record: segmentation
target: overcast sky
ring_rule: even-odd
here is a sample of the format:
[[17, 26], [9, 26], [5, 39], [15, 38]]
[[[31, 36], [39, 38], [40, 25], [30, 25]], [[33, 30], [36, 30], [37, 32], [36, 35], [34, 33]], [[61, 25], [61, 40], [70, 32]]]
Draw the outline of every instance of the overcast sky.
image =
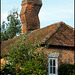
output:
[[[48, 25], [62, 21], [69, 25], [69, 26], [74, 27], [74, 0], [42, 0], [42, 4], [43, 4], [39, 13], [40, 25], [41, 28], [48, 26]], [[19, 14], [21, 9], [21, 4], [22, 0], [1, 0], [1, 22], [5, 20], [6, 22], [6, 18], [7, 16], [9, 11], [15, 8], [18, 8], [19, 10]]]

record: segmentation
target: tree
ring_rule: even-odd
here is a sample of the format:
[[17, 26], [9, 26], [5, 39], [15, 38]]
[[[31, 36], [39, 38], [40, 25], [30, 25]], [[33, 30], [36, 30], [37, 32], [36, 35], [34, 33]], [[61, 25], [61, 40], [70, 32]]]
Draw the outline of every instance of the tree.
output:
[[20, 21], [18, 12], [17, 11], [19, 10], [15, 10], [15, 9], [11, 11], [10, 11], [9, 15], [7, 17], [7, 24], [4, 20], [2, 23], [2, 30], [3, 30], [1, 34], [1, 37], [2, 41], [10, 39], [14, 37], [15, 36], [17, 35], [15, 34], [20, 34], [21, 32], [21, 21]]
[[6, 31], [4, 32], [5, 33], [1, 32], [1, 40], [3, 41], [8, 40], [9, 37]]

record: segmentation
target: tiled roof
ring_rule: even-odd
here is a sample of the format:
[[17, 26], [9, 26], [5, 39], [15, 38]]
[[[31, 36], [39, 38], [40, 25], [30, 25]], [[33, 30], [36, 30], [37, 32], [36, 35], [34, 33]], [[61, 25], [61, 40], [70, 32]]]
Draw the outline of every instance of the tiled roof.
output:
[[55, 45], [68, 46], [74, 46], [74, 29], [63, 22], [60, 22], [53, 24], [44, 28], [32, 31], [28, 36], [27, 34], [27, 38], [28, 40], [29, 38], [34, 45], [34, 42], [36, 38], [36, 36], [38, 36], [37, 40], [39, 43], [46, 44]]
[[[51, 24], [51, 25], [44, 28], [38, 29], [33, 31], [26, 36], [27, 41], [30, 40], [31, 44], [33, 44], [34, 46], [35, 43], [36, 36], [37, 38], [38, 44], [42, 44], [55, 45], [67, 46], [74, 47], [74, 29], [63, 22], [59, 22], [57, 23]], [[6, 53], [6, 49], [10, 49], [11, 42], [13, 45], [17, 39], [18, 41], [20, 36], [17, 37], [17, 35], [15, 38], [5, 41], [4, 40], [1, 44], [1, 51], [2, 53]]]

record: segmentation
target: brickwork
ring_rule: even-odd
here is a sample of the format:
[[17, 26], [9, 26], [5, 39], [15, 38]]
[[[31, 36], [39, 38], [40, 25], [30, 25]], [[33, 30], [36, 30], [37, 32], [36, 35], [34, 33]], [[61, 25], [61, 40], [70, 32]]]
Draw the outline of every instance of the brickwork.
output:
[[[58, 60], [58, 65], [59, 67], [61, 63], [65, 63], [74, 64], [74, 50], [70, 49], [64, 49], [52, 48], [47, 48], [49, 49], [45, 49], [45, 53], [51, 54], [52, 53], [58, 53], [56, 54], [60, 53], [59, 54], [58, 58], [56, 57]], [[43, 48], [42, 46], [41, 49]]]
[[42, 5], [42, 4], [41, 0], [37, 0], [37, 3], [35, 0], [31, 1], [33, 0], [28, 1], [30, 0], [26, 0], [22, 1], [22, 10], [21, 8], [20, 16], [22, 24], [22, 34], [26, 33], [27, 31], [31, 31], [37, 29], [41, 28], [40, 27], [40, 24], [38, 16], [40, 9]]

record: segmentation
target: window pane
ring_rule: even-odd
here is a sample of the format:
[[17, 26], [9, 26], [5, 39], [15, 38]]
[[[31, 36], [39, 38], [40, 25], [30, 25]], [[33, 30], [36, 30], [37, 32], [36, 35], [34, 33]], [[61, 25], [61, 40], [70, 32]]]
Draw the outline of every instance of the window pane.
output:
[[56, 63], [54, 59], [53, 61], [53, 66], [55, 66], [55, 62]]
[[52, 66], [52, 58], [50, 61], [50, 66]]
[[52, 67], [50, 67], [50, 73], [52, 73]]
[[53, 67], [53, 74], [55, 74], [55, 67]]

